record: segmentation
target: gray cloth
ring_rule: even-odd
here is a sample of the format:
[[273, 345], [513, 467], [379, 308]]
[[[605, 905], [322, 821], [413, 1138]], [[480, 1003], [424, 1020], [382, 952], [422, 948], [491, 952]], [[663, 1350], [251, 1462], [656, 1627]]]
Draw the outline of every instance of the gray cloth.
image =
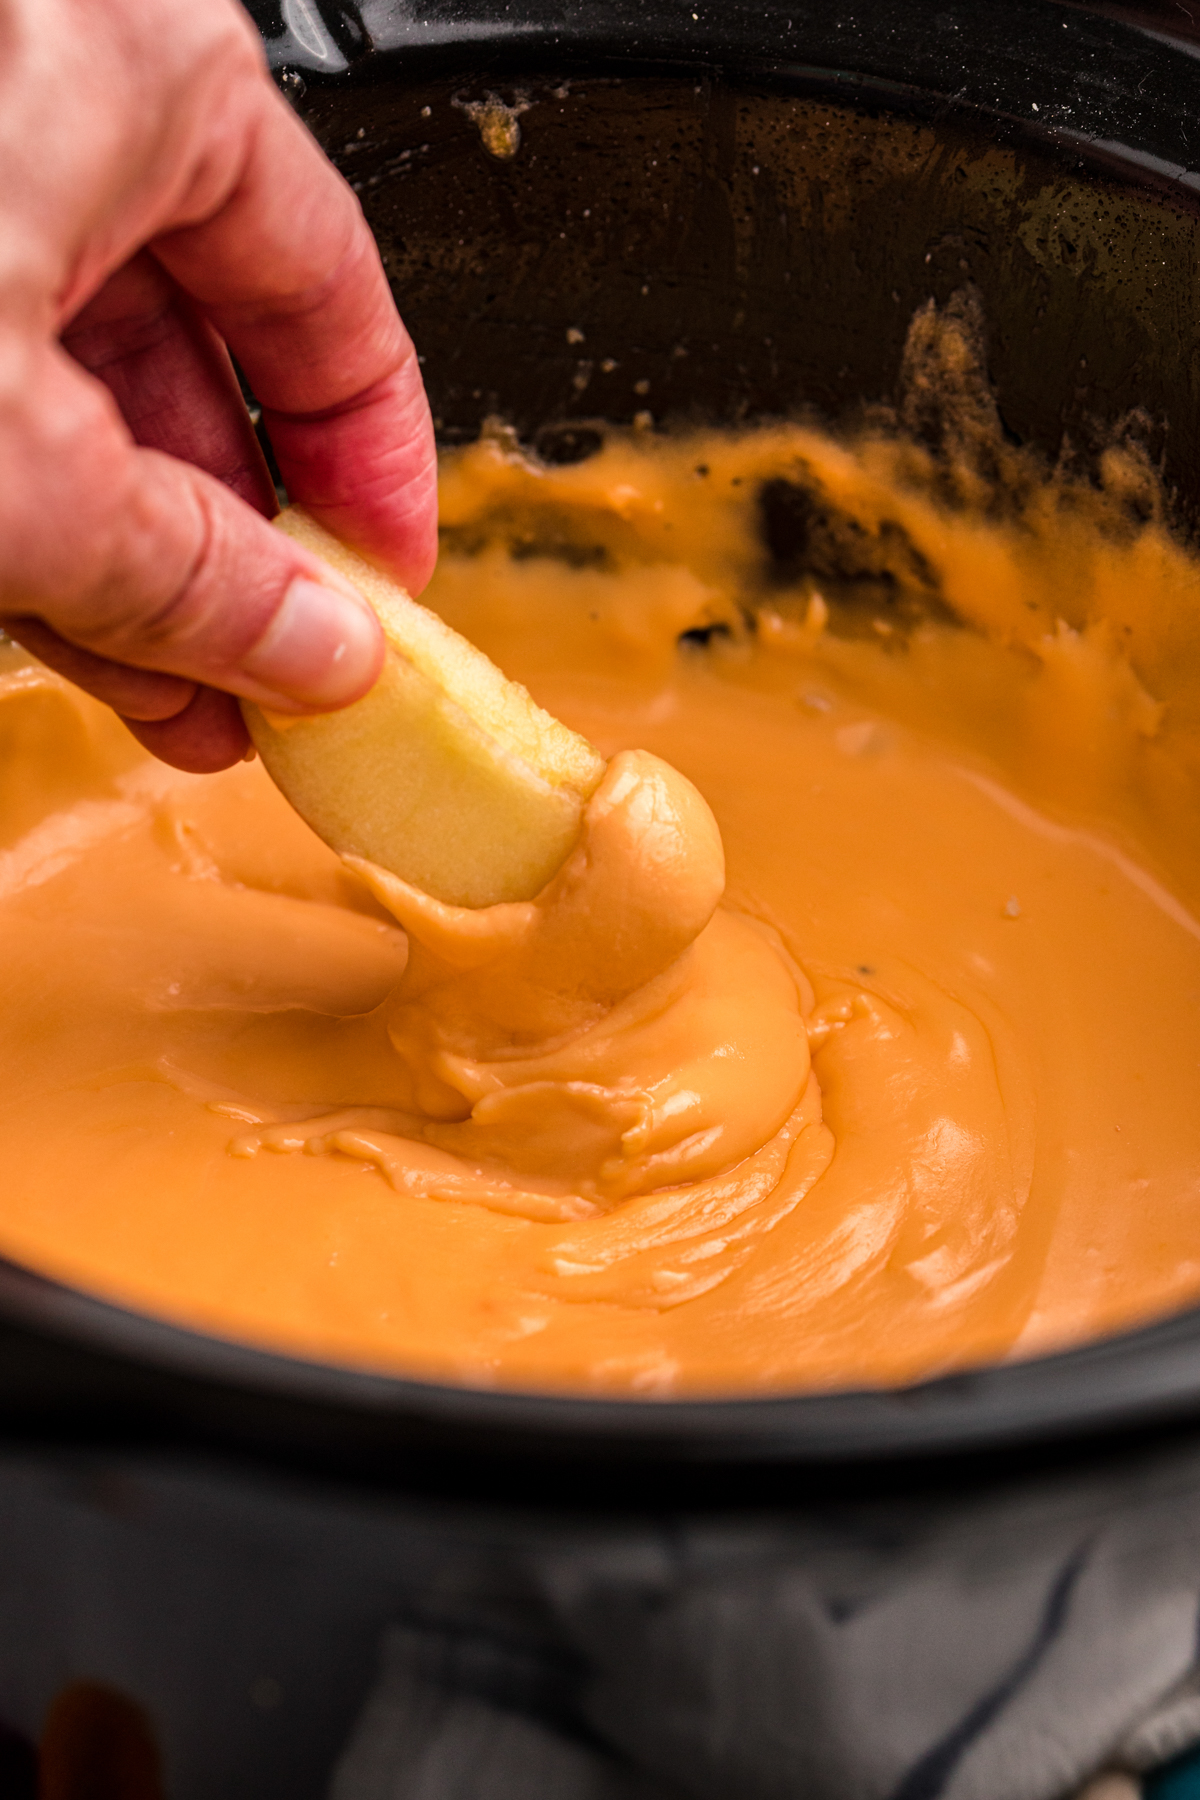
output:
[[161, 1457], [0, 1454], [0, 1719], [34, 1736], [53, 1693], [80, 1677], [111, 1682], [147, 1708], [163, 1747], [173, 1800], [759, 1800], [1060, 1800], [1101, 1766], [1145, 1767], [1200, 1736], [1197, 1623], [1200, 1600], [1200, 1451], [1193, 1449], [1089, 1476], [1021, 1485], [969, 1499], [611, 1520], [377, 1497]]
[[960, 1508], [882, 1507], [800, 1522], [771, 1519], [597, 1538], [580, 1533], [524, 1546], [525, 1581], [547, 1610], [541, 1646], [487, 1624], [407, 1621], [387, 1634], [380, 1677], [332, 1784], [331, 1800], [627, 1800], [680, 1794], [716, 1800], [1059, 1800], [1100, 1767], [1147, 1768], [1200, 1738], [1200, 1686], [1196, 1674], [1200, 1546], [1195, 1474], [1161, 1467], [1120, 1478], [1014, 1494]]

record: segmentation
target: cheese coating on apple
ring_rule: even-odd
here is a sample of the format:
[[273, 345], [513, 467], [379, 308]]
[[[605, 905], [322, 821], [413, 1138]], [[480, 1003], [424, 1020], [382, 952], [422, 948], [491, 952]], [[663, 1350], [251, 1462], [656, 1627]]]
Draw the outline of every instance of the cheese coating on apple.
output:
[[374, 606], [389, 646], [383, 672], [372, 691], [352, 706], [333, 713], [291, 718], [242, 702], [251, 737], [269, 774], [305, 821], [337, 852], [363, 857], [441, 901], [472, 908], [535, 897], [559, 868], [578, 837], [584, 806], [602, 778], [605, 762], [589, 743], [536, 705], [524, 687], [508, 679], [486, 656], [372, 565], [338, 541], [299, 508], [288, 508], [277, 521], [281, 529], [325, 561]]

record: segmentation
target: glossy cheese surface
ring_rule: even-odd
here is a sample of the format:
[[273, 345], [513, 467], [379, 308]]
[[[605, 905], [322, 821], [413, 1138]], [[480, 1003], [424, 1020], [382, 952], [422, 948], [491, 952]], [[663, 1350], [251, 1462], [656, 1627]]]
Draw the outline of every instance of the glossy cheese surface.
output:
[[[443, 471], [443, 562], [424, 600], [611, 760], [571, 861], [536, 902], [468, 913], [337, 859], [290, 810], [256, 763], [199, 779], [149, 761], [105, 711], [11, 651], [0, 684], [0, 915], [3, 950], [0, 1250], [100, 1293], [196, 1326], [303, 1354], [475, 1383], [657, 1395], [885, 1383], [1080, 1339], [1196, 1299], [1200, 1272], [1200, 572], [1152, 515], [1129, 503], [1139, 470], [1117, 459], [1091, 498], [1049, 486], [1006, 515], [945, 491], [919, 453], [880, 439], [849, 447], [792, 426], [739, 439], [619, 439], [571, 469], [530, 465], [500, 436], [456, 456]], [[618, 946], [606, 925], [621, 908], [640, 924]]]

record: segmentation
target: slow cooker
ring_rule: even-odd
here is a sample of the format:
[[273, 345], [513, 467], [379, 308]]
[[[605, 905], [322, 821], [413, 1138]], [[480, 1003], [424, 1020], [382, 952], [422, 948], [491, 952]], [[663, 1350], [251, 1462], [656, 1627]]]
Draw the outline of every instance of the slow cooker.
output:
[[[9, 1263], [0, 1265], [0, 1721], [32, 1740], [52, 1694], [78, 1679], [109, 1684], [141, 1705], [158, 1737], [172, 1800], [682, 1796], [716, 1800], [1060, 1800], [1103, 1768], [1151, 1771], [1200, 1740], [1200, 1309], [1052, 1356], [956, 1373], [906, 1389], [734, 1400], [627, 1400], [470, 1390], [282, 1357], [131, 1313]], [[611, 423], [745, 423], [787, 414], [850, 427], [894, 400], [905, 331], [918, 306], [973, 288], [988, 320], [989, 372], [1007, 432], [1084, 470], [1118, 431], [1135, 433], [1158, 464], [1180, 532], [1200, 524], [1200, 20], [1183, 4], [1087, 6], [1060, 0], [721, 0], [249, 0], [278, 83], [358, 192], [420, 355], [441, 440], [460, 444], [498, 416], [550, 462], [585, 458]]]

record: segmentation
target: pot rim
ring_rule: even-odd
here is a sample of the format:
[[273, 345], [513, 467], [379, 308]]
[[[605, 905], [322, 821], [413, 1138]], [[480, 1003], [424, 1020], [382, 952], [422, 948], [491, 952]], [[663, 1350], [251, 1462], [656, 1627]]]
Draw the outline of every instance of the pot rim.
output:
[[264, 38], [269, 64], [286, 90], [298, 100], [310, 82], [324, 89], [385, 82], [414, 87], [430, 79], [456, 77], [466, 83], [541, 77], [717, 79], [741, 87], [781, 89], [929, 119], [983, 122], [997, 141], [1035, 143], [1071, 163], [1169, 193], [1189, 208], [1200, 204], [1196, 127], [1200, 124], [1200, 32], [1165, 30], [1151, 0], [882, 0], [849, 0], [835, 9], [815, 0], [619, 0], [520, 0], [519, 19], [502, 0], [257, 0], [243, 0]]
[[112, 1429], [114, 1402], [123, 1422], [119, 1436], [161, 1436], [161, 1405], [211, 1438], [210, 1401], [286, 1402], [303, 1439], [318, 1451], [320, 1413], [339, 1438], [359, 1424], [371, 1424], [373, 1446], [437, 1446], [449, 1453], [587, 1462], [615, 1457], [636, 1464], [852, 1469], [866, 1465], [932, 1463], [1024, 1449], [1041, 1459], [1058, 1448], [1178, 1425], [1200, 1414], [1200, 1307], [1039, 1357], [963, 1368], [906, 1386], [705, 1397], [640, 1398], [463, 1385], [335, 1362], [320, 1362], [186, 1327], [90, 1294], [0, 1258], [0, 1321], [17, 1334], [18, 1350], [0, 1343], [0, 1418], [31, 1426], [11, 1376], [36, 1405], [47, 1390], [35, 1371], [48, 1348], [65, 1352], [69, 1386], [93, 1419]]

